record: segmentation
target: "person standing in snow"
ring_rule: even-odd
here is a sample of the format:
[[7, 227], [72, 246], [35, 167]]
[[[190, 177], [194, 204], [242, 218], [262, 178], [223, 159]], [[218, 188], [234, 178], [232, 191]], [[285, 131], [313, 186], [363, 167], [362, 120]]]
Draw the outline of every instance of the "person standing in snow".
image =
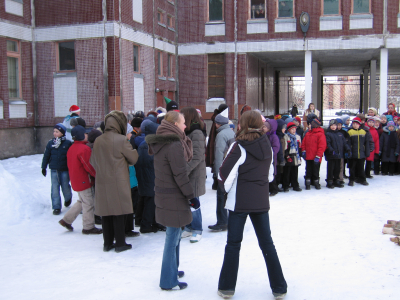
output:
[[73, 142], [72, 136], [71, 135], [71, 131], [73, 127], [77, 125], [81, 125], [84, 128], [86, 128], [86, 124], [85, 120], [80, 117], [80, 111], [81, 113], [79, 106], [75, 105], [72, 105], [69, 110], [71, 114], [66, 116], [64, 119], [63, 124], [66, 129], [66, 133], [65, 135], [67, 140]]
[[[95, 143], [90, 161], [96, 171], [96, 190], [95, 209], [96, 215], [102, 216], [102, 223], [104, 244], [103, 251], [107, 252], [115, 248], [115, 252], [121, 252], [132, 248], [131, 244], [126, 244], [125, 239], [125, 227], [127, 215], [133, 213], [130, 185], [129, 169], [129, 165], [134, 165], [138, 158], [137, 151], [133, 149], [127, 138], [127, 120], [125, 115], [120, 111], [111, 111], [105, 118], [105, 130], [104, 134], [97, 138]], [[113, 242], [115, 237], [115, 245]]]
[[83, 225], [82, 234], [101, 234], [102, 230], [95, 227], [94, 210], [94, 189], [93, 191], [94, 179], [96, 173], [89, 161], [92, 151], [87, 145], [87, 135], [85, 132], [85, 128], [77, 124], [71, 131], [71, 135], [74, 141], [73, 145], [69, 149], [67, 155], [67, 161], [72, 188], [78, 193], [79, 199], [64, 216], [59, 222], [60, 225], [71, 231], [73, 230], [72, 224], [80, 213], [83, 212], [82, 219]]
[[72, 196], [71, 187], [69, 183], [70, 180], [68, 171], [67, 158], [67, 153], [72, 143], [65, 138], [66, 129], [64, 125], [59, 123], [54, 126], [53, 133], [54, 138], [49, 141], [44, 152], [42, 163], [42, 173], [45, 178], [47, 173], [46, 169], [48, 164], [51, 171], [51, 194], [53, 214], [58, 216], [61, 212], [61, 208], [60, 185], [64, 198], [64, 206], [69, 207], [72, 200]]
[[229, 209], [228, 232], [224, 258], [218, 285], [218, 294], [223, 298], [229, 298], [233, 296], [235, 291], [239, 266], [239, 257], [244, 228], [248, 215], [251, 220], [257, 236], [258, 242], [266, 264], [270, 286], [275, 299], [283, 299], [287, 292], [287, 285], [271, 235], [269, 220], [269, 183], [271, 172], [273, 155], [270, 142], [263, 131], [263, 123], [259, 113], [255, 111], [247, 111], [240, 118], [240, 129], [236, 135], [236, 142], [230, 147], [229, 152], [219, 171], [219, 183], [224, 193], [228, 193], [225, 207]]
[[[223, 112], [216, 116], [215, 121], [216, 128], [217, 134], [215, 141], [215, 150], [213, 170], [214, 175], [218, 176], [220, 166], [221, 166], [223, 161], [230, 146], [234, 141], [235, 134], [228, 124], [229, 122], [228, 116], [229, 114], [229, 110], [227, 107]], [[228, 215], [228, 211], [224, 209], [225, 197], [223, 192], [220, 186], [218, 184], [217, 191], [216, 211], [217, 223], [214, 225], [209, 225], [208, 228], [214, 231], [223, 231], [227, 230]]]
[[[184, 116], [186, 125], [185, 132], [188, 137], [192, 140], [193, 154], [193, 158], [187, 164], [188, 175], [194, 191], [194, 197], [200, 201], [199, 197], [205, 194], [206, 190], [205, 186], [206, 180], [205, 150], [206, 144], [206, 134], [204, 124], [201, 120], [199, 115], [195, 108], [191, 107], [186, 107], [181, 110], [181, 112]], [[189, 224], [185, 226], [182, 238], [189, 237], [192, 244], [200, 241], [202, 237], [202, 219], [201, 210], [200, 208], [196, 210], [192, 209], [192, 213], [193, 221]]]
[[[375, 127], [375, 117], [368, 117], [367, 119], [367, 123], [365, 127], [367, 130], [368, 128], [373, 142], [374, 144], [374, 149], [366, 159], [365, 173], [366, 177], [367, 178], [372, 179], [373, 177], [371, 174], [372, 164], [375, 160], [375, 157], [379, 157], [379, 146], [380, 148], [379, 141], [379, 136], [378, 132]], [[377, 163], [378, 165], [379, 168], [379, 159]]]
[[394, 175], [397, 158], [399, 156], [400, 148], [399, 150], [400, 144], [395, 129], [395, 124], [393, 121], [389, 121], [386, 127], [383, 128], [383, 133], [380, 138], [379, 142], [380, 142], [379, 154], [381, 155], [382, 159], [382, 165], [381, 167], [382, 175], [387, 175], [392, 176]]
[[184, 271], [178, 271], [179, 263], [179, 251], [182, 232], [182, 228], [192, 222], [191, 206], [195, 209], [200, 208], [200, 203], [194, 196], [194, 192], [187, 171], [187, 163], [193, 158], [192, 142], [185, 134], [185, 119], [183, 115], [175, 111], [170, 111], [165, 116], [155, 135], [149, 135], [145, 138], [149, 148], [149, 154], [154, 156], [155, 180], [155, 188], [156, 222], [166, 226], [166, 235], [163, 256], [160, 280], [160, 288], [167, 291], [176, 290], [181, 290], [187, 288], [187, 283], [179, 282], [178, 279], [184, 276]]
[[287, 131], [284, 136], [282, 145], [284, 154], [285, 161], [285, 165], [283, 168], [283, 186], [284, 192], [289, 192], [289, 185], [291, 185], [294, 191], [300, 192], [302, 190], [299, 185], [298, 180], [298, 168], [301, 164], [301, 156], [300, 158], [301, 150], [301, 140], [300, 136], [296, 134], [297, 126], [292, 122], [287, 123]]

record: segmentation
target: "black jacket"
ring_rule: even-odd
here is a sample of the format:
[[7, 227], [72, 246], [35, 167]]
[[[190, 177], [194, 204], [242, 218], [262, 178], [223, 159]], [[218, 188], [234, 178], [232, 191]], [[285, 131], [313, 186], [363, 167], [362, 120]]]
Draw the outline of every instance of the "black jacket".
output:
[[155, 185], [154, 159], [154, 156], [148, 154], [148, 145], [144, 140], [137, 149], [139, 157], [137, 162], [135, 165], [136, 172], [136, 176], [138, 181], [138, 191], [140, 196], [154, 197], [155, 195], [154, 189]]
[[326, 133], [327, 148], [325, 152], [325, 156], [326, 160], [337, 159], [339, 159], [344, 158], [344, 153], [350, 153], [351, 151], [342, 132], [337, 130], [333, 131], [329, 127]]
[[398, 139], [396, 131], [392, 131], [389, 135], [389, 129], [388, 131], [387, 126], [383, 127], [383, 132], [379, 139], [380, 143], [380, 149], [382, 160], [382, 162], [396, 162], [397, 160], [396, 153], [399, 154], [400, 150], [400, 146], [399, 139]]
[[66, 171], [68, 171], [67, 160], [67, 154], [68, 150], [72, 144], [69, 140], [63, 140], [58, 148], [52, 147], [54, 138], [53, 140], [52, 138], [48, 143], [45, 150], [42, 162], [42, 169], [46, 169], [48, 164], [51, 170]]

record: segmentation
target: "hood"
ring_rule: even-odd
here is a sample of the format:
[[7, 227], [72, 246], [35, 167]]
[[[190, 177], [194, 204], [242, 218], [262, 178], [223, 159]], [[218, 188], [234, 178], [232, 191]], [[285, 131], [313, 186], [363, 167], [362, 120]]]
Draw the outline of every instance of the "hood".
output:
[[321, 127], [315, 127], [317, 128], [312, 128], [311, 131], [312, 132], [314, 133], [319, 132], [325, 133], [324, 129]]
[[223, 125], [217, 129], [217, 133], [218, 133], [225, 129], [230, 129], [230, 128], [229, 124], [225, 124]]
[[176, 134], [150, 134], [145, 137], [145, 141], [146, 141], [149, 147], [149, 153], [150, 155], [157, 154], [164, 146], [172, 143], [181, 140], [179, 136]]
[[386, 127], [383, 127], [383, 131], [389, 134], [389, 132], [392, 133], [392, 132], [395, 133], [396, 132], [396, 128], [395, 126], [395, 130], [391, 131], [389, 131], [388, 126], [384, 126]]
[[284, 134], [282, 133], [282, 129], [285, 125], [286, 127], [286, 124], [284, 120], [280, 119], [278, 119], [277, 122], [277, 127], [276, 134], [281, 137], [283, 137]]
[[119, 111], [111, 111], [110, 113], [106, 115], [105, 120], [105, 131], [112, 131], [116, 132], [125, 136], [126, 135], [127, 125], [127, 119], [123, 112]]
[[270, 135], [276, 133], [278, 127], [278, 123], [277, 120], [273, 119], [267, 119], [266, 122], [267, 122], [271, 125], [271, 129], [268, 133], [267, 131], [267, 135]]
[[262, 135], [261, 137], [252, 141], [245, 141], [237, 140], [237, 143], [241, 145], [246, 151], [247, 153], [252, 155], [253, 156], [258, 160], [264, 160], [272, 157], [271, 145], [267, 136], [266, 135]]

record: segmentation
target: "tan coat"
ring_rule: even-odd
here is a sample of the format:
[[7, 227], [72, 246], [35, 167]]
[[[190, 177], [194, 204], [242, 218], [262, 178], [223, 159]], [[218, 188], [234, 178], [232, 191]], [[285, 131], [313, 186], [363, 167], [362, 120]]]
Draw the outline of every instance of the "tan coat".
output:
[[106, 116], [105, 121], [105, 133], [97, 138], [94, 144], [90, 162], [96, 171], [95, 196], [95, 214], [101, 216], [115, 216], [133, 213], [131, 197], [130, 182], [128, 166], [135, 164], [138, 158], [137, 151], [133, 149], [125, 134], [126, 134], [127, 121], [125, 116], [122, 112], [114, 111]]

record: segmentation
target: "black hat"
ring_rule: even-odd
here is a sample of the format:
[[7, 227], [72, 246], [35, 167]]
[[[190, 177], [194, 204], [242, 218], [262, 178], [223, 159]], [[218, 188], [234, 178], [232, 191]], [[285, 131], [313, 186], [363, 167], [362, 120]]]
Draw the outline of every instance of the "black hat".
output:
[[137, 111], [134, 115], [134, 117], [138, 117], [143, 119], [145, 116], [143, 111]]
[[61, 123], [59, 123], [55, 125], [54, 128], [61, 132], [64, 136], [65, 135], [66, 129], [66, 127]]
[[134, 127], [140, 128], [138, 127], [140, 127], [142, 122], [143, 122], [143, 119], [139, 117], [135, 117], [131, 122], [131, 126]]
[[179, 108], [178, 109], [178, 105], [175, 101], [171, 100], [167, 105], [166, 108], [167, 112], [173, 110], [178, 110]]
[[71, 131], [71, 135], [73, 139], [73, 140], [78, 141], [83, 141], [85, 139], [85, 135], [84, 135], [86, 132], [85, 128], [80, 125], [76, 125]]
[[336, 119], [331, 119], [329, 123], [329, 126], [333, 125], [337, 125], [337, 123]]
[[88, 141], [93, 144], [97, 137], [98, 137], [103, 134], [102, 133], [101, 131], [96, 129], [92, 129], [88, 134]]

